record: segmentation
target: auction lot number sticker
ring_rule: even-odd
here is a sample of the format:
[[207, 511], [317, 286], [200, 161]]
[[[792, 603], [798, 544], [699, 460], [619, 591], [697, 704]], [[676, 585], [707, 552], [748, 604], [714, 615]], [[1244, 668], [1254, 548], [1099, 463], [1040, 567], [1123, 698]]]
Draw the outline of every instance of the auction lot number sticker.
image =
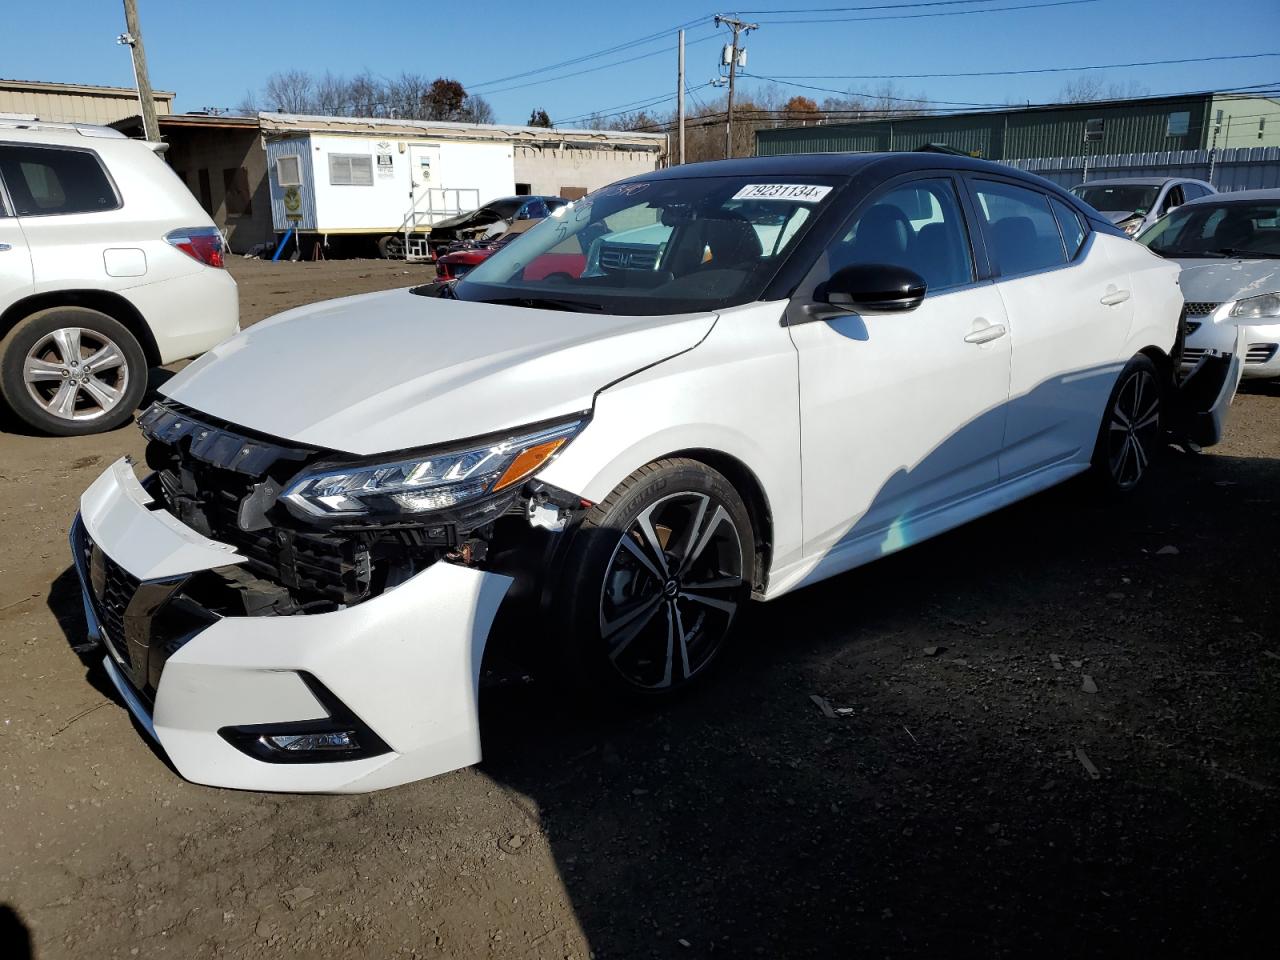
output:
[[818, 203], [831, 191], [832, 187], [823, 185], [787, 184], [752, 184], [742, 188], [733, 196], [733, 200], [770, 200], [809, 203]]

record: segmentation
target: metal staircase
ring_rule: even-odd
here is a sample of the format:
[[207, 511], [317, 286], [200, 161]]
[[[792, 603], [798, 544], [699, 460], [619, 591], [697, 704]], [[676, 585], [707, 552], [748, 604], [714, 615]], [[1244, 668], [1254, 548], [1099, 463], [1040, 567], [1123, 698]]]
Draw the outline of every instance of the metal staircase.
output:
[[412, 192], [412, 202], [404, 217], [399, 232], [404, 236], [404, 254], [406, 261], [415, 262], [431, 260], [427, 236], [432, 225], [448, 218], [476, 209], [480, 205], [479, 190], [474, 188], [427, 188]]

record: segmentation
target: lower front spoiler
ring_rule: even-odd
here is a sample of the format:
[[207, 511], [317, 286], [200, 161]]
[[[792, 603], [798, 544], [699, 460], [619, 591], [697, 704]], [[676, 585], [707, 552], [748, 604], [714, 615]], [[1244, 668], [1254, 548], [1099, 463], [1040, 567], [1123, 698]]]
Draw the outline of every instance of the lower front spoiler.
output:
[[[391, 590], [358, 605], [326, 613], [285, 617], [226, 617], [197, 632], [166, 659], [150, 705], [115, 660], [113, 637], [107, 636], [107, 672], [138, 722], [153, 735], [181, 776], [201, 784], [244, 789], [295, 792], [364, 792], [429, 777], [478, 762], [481, 757], [477, 703], [481, 661], [492, 620], [511, 582], [509, 577], [439, 562]], [[147, 510], [150, 499], [124, 461], [117, 462], [86, 494], [77, 526], [102, 551], [134, 575], [163, 566], [175, 550], [190, 553], [192, 531], [169, 531], [166, 525], [119, 522]], [[389, 749], [375, 756], [324, 762], [268, 762], [229, 743], [227, 729], [322, 720], [334, 714], [315, 694], [317, 683]], [[104, 632], [95, 612], [93, 584], [76, 554], [92, 632]], [[129, 529], [133, 535], [125, 549], [110, 538], [112, 529]]]

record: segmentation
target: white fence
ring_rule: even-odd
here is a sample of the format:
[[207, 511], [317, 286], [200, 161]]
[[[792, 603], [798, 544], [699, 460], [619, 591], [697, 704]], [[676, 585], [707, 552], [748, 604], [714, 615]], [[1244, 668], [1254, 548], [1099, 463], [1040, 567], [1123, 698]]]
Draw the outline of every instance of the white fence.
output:
[[1280, 188], [1280, 147], [1251, 147], [1150, 153], [1044, 158], [1005, 161], [1010, 165], [1046, 178], [1064, 187], [1071, 187], [1081, 182], [1122, 177], [1175, 176], [1209, 181], [1221, 192], [1263, 188]]

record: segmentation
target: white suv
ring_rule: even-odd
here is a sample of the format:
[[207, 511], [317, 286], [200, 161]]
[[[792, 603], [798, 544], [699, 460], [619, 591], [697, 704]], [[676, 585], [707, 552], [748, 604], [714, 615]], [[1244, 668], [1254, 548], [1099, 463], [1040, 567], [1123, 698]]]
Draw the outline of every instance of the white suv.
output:
[[105, 127], [48, 123], [0, 116], [0, 396], [21, 420], [40, 431], [58, 435], [80, 435], [112, 429], [128, 419], [145, 393], [148, 368], [202, 353], [239, 330], [236, 284], [223, 268], [223, 242], [215, 226], [179, 178], [148, 145]]

